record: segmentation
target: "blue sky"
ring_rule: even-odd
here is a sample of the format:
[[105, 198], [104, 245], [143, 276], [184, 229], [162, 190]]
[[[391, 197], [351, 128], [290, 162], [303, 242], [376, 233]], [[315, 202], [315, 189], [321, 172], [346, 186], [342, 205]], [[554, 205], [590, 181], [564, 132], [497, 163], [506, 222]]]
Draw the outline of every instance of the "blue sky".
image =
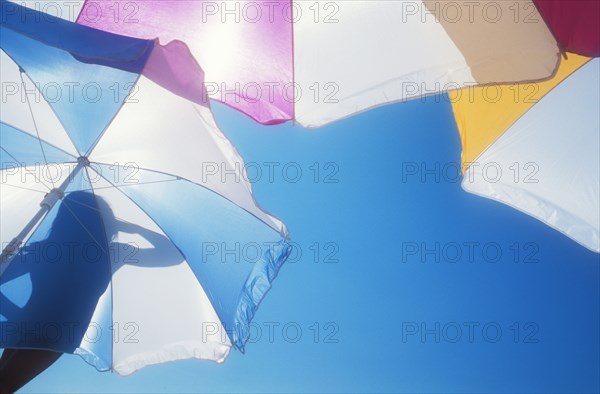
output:
[[[53, 392], [182, 392], [599, 392], [600, 350], [599, 335], [600, 257], [539, 222], [507, 206], [466, 193], [452, 170], [460, 160], [460, 144], [450, 107], [442, 96], [379, 108], [318, 130], [305, 130], [290, 124], [265, 127], [222, 105], [213, 104], [217, 121], [251, 167], [256, 197], [263, 207], [287, 223], [296, 251], [283, 268], [255, 318], [253, 336], [244, 355], [234, 351], [223, 365], [193, 359], [148, 367], [128, 377], [98, 372], [76, 356], [65, 356], [21, 392], [28, 393]], [[417, 165], [418, 175], [405, 172]]]

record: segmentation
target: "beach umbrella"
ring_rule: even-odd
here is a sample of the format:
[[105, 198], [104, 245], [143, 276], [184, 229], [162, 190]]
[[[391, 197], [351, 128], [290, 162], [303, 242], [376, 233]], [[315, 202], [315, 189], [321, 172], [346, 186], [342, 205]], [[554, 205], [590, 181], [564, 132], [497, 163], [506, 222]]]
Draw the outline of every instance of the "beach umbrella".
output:
[[450, 96], [463, 147], [462, 156], [464, 175], [462, 186], [466, 191], [502, 202], [540, 220], [595, 252], [600, 252], [600, 120], [597, 112], [600, 107], [600, 63], [598, 58], [592, 59], [567, 52], [556, 75], [546, 82], [514, 85], [481, 87], [455, 92]]
[[[516, 130], [512, 124], [526, 113], [521, 123], [538, 111], [549, 111], [546, 103], [532, 106], [544, 95], [544, 103], [562, 93], [550, 92], [584, 61], [569, 52], [598, 57], [600, 36], [598, 19], [599, 3], [594, 1], [528, 0], [514, 2], [374, 1], [305, 2], [291, 0], [265, 3], [245, 2], [180, 1], [174, 6], [168, 1], [115, 2], [104, 0], [83, 2], [77, 18], [78, 23], [137, 37], [158, 37], [163, 40], [180, 39], [189, 43], [193, 53], [205, 67], [211, 86], [210, 96], [240, 110], [262, 123], [275, 123], [291, 119], [306, 127], [318, 127], [380, 105], [446, 92], [475, 93], [476, 101], [452, 100], [463, 145], [463, 169], [469, 167], [463, 182], [463, 189], [500, 200], [543, 221], [593, 250], [598, 250], [597, 171], [590, 169], [582, 179], [573, 176], [577, 168], [597, 167], [597, 154], [585, 155], [569, 144], [571, 150], [561, 149], [578, 158], [556, 168], [541, 158], [557, 157], [556, 150], [563, 143], [544, 134], [544, 142], [556, 144], [512, 145], [503, 149], [504, 154], [520, 155], [517, 162], [502, 162], [505, 177], [511, 173], [537, 192], [521, 190], [518, 198], [514, 193], [514, 181], [504, 195], [499, 194], [500, 181], [493, 185], [474, 180], [477, 164], [490, 170], [492, 163], [484, 161], [506, 137], [499, 138], [506, 130]], [[553, 122], [554, 133], [564, 137], [573, 133], [563, 119], [586, 123], [576, 131], [587, 135], [571, 139], [586, 145], [581, 152], [591, 149], [598, 133], [593, 110], [594, 96], [590, 91], [590, 99], [577, 110], [586, 111], [585, 117], [571, 116], [573, 103], [552, 113], [564, 122]], [[546, 177], [535, 185], [530, 175], [537, 167]], [[589, 79], [586, 90], [599, 88], [594, 79]], [[565, 184], [578, 192], [566, 197]], [[497, 89], [501, 98], [496, 100], [492, 93]], [[546, 128], [540, 125], [539, 134]]]
[[319, 1], [279, 0], [266, 2], [190, 0], [186, 1], [154, 0], [96, 0], [84, 2], [77, 23], [133, 37], [158, 38], [165, 43], [175, 39], [185, 41], [206, 72], [207, 88], [209, 96], [239, 110], [261, 123], [269, 124], [293, 120], [305, 127], [318, 127], [380, 105], [416, 98], [473, 85], [539, 80], [550, 77], [557, 67], [560, 52], [556, 42], [531, 0], [506, 1], [458, 2], [419, 0], [385, 1]]
[[181, 41], [162, 46], [157, 41], [128, 38], [96, 30], [2, 1], [0, 47], [2, 99], [0, 146], [0, 239], [1, 243], [0, 348], [35, 348], [78, 354], [99, 370], [112, 370], [124, 376], [150, 364], [186, 358], [199, 358], [223, 362], [232, 347], [243, 351], [251, 319], [289, 253], [285, 225], [256, 204], [239, 154], [217, 127], [205, 98], [202, 80], [188, 78], [203, 73]]
[[[288, 0], [264, 4], [252, 2], [179, 1], [175, 6], [166, 1], [111, 2], [104, 1], [85, 1], [77, 18], [78, 23], [137, 37], [158, 37], [163, 40], [180, 39], [189, 43], [193, 53], [205, 67], [211, 86], [210, 96], [235, 108], [264, 123], [275, 123], [291, 119], [306, 127], [318, 127], [383, 104], [417, 98], [442, 92], [475, 93], [476, 101], [452, 100], [463, 148], [464, 189], [502, 201], [539, 219], [594, 250], [598, 250], [597, 177], [597, 154], [584, 155], [574, 146], [560, 151], [578, 157], [558, 167], [545, 163], [542, 158], [557, 157], [556, 150], [563, 143], [544, 134], [545, 144], [516, 144], [503, 149], [504, 154], [521, 155], [517, 163], [502, 162], [505, 177], [512, 173], [536, 192], [521, 190], [518, 198], [514, 193], [515, 181], [501, 197], [498, 190], [501, 184], [476, 181], [476, 167], [490, 169], [492, 164], [484, 160], [500, 146], [502, 133], [519, 127], [515, 122], [526, 113], [521, 123], [538, 111], [549, 111], [546, 104], [533, 105], [582, 64], [582, 59], [565, 51], [598, 57], [599, 40], [598, 2], [546, 0], [508, 2], [374, 1], [307, 2]], [[591, 149], [598, 133], [593, 110], [594, 95], [577, 109], [587, 111], [584, 117], [570, 116], [572, 104], [554, 112], [552, 116], [586, 123], [576, 131], [587, 135], [571, 139], [586, 145], [581, 152]], [[574, 134], [565, 122], [553, 122], [554, 133], [564, 137]], [[544, 180], [534, 184], [528, 175], [537, 168], [544, 173]], [[576, 168], [591, 168], [582, 179], [574, 176]], [[590, 78], [585, 90], [597, 89], [598, 85]], [[566, 184], [578, 192], [566, 198]], [[501, 99], [488, 98], [497, 88]], [[560, 93], [553, 92], [542, 101], [547, 102]], [[538, 133], [549, 132], [541, 124]]]
[[589, 57], [596, 57], [600, 56], [600, 2], [596, 1], [582, 0], [572, 0], [568, 1], [558, 0], [535, 0], [535, 3], [541, 15], [548, 25], [559, 44], [561, 50]]

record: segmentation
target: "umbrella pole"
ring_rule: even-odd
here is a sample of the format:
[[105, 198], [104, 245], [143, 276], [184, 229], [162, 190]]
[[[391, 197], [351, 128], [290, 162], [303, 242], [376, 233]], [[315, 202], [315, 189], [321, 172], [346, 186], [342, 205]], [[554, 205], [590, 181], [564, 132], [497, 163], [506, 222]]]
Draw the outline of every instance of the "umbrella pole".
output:
[[7, 268], [26, 237], [37, 225], [55, 205], [56, 203], [64, 197], [64, 193], [69, 183], [77, 174], [77, 173], [89, 163], [86, 158], [80, 158], [77, 165], [58, 188], [55, 188], [48, 192], [40, 204], [40, 208], [34, 216], [26, 225], [16, 237], [12, 239], [4, 249], [0, 255], [0, 277]]

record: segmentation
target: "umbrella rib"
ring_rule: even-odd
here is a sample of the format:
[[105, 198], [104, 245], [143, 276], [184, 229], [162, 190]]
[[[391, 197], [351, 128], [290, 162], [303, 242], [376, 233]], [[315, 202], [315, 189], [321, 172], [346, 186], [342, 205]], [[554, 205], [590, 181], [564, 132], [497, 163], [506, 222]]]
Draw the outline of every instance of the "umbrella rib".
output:
[[18, 189], [30, 191], [42, 194], [46, 194], [46, 192], [25, 187], [15, 185], [4, 183], [3, 182], [2, 186], [6, 186], [13, 187]]
[[[101, 210], [95, 207], [93, 207], [87, 204], [82, 203], [78, 201], [70, 201], [73, 203], [92, 210], [100, 213], [102, 211]], [[126, 220], [116, 216], [114, 216], [114, 218], [125, 223], [131, 224], [135, 224], [133, 222]], [[80, 191], [89, 191], [94, 192], [94, 190], [96, 190], [107, 189], [108, 187], [106, 188], [93, 188], [85, 190], [77, 190]]]
[[184, 258], [187, 262], [187, 257], [162, 227], [135, 201], [123, 191], [121, 190], [120, 186], [116, 185], [104, 176], [98, 173], [98, 175], [111, 185], [115, 189], [117, 190], [135, 205], [160, 229], [173, 244], [175, 247]]
[[[150, 172], [163, 175], [174, 177], [173, 181], [181, 180], [192, 184], [202, 188], [210, 192], [215, 194], [239, 208], [255, 218], [274, 231], [280, 234], [280, 231], [275, 228], [270, 224], [265, 221], [252, 212], [233, 201], [229, 198], [218, 192], [204, 185], [183, 177], [171, 174], [161, 171], [151, 169], [143, 167], [137, 166], [136, 169]], [[264, 212], [269, 216], [275, 217], [261, 208], [258, 204], [254, 198], [251, 192], [250, 195], [256, 207], [260, 210]], [[106, 165], [110, 166], [114, 164], [105, 163], [94, 161], [95, 164]], [[101, 176], [111, 184], [115, 187], [122, 187], [115, 185], [106, 178], [100, 174], [99, 175]], [[141, 184], [132, 184], [126, 186], [136, 186]]]
[[[46, 166], [48, 166], [48, 161], [46, 155], [39, 132], [36, 120], [33, 114], [33, 112], [29, 98], [29, 97], [26, 93], [25, 96], [31, 117], [37, 137], [38, 141]], [[19, 73], [21, 81], [24, 91], [26, 90], [25, 82], [23, 78], [24, 70], [19, 66]], [[50, 180], [53, 188], [55, 187], [53, 180]]]
[[[51, 188], [42, 181], [35, 173], [31, 174], [33, 175], [37, 182], [38, 182], [48, 189], [48, 191], [52, 190], [52, 188]], [[7, 151], [4, 147], [0, 146], [0, 149], [3, 151], [13, 159], [17, 163], [19, 162], [11, 153]], [[21, 166], [17, 168], [21, 168], [26, 167], [28, 166]]]
[[[76, 156], [61, 148], [43, 139], [43, 143], [55, 149], [56, 149], [65, 154], [76, 159]], [[34, 136], [20, 128], [16, 127], [15, 126], [5, 122], [1, 122], [1, 123], [6, 125], [19, 132], [28, 136], [35, 138]]]
[[[134, 183], [126, 185], [122, 185], [119, 187], [127, 187], [143, 185], [156, 184], [161, 183], [174, 182], [182, 179], [173, 179], [171, 180], [164, 180], [158, 181], [144, 182]], [[111, 189], [115, 187], [116, 186], [107, 186], [103, 187], [93, 187], [90, 189], [82, 189], [82, 191], [90, 191], [107, 189]]]
[[[70, 201], [73, 203], [92, 210], [99, 212], [101, 212], [101, 210], [95, 207], [82, 203], [78, 201]], [[93, 192], [96, 190], [113, 189], [117, 189], [117, 187], [115, 186], [109, 186], [111, 187], [94, 188], [78, 190], [78, 191], [82, 191], [86, 192], [89, 191]], [[135, 224], [132, 222], [113, 215], [115, 219], [116, 219], [123, 222], [131, 224]], [[123, 193], [126, 197], [127, 195]], [[120, 190], [119, 191], [122, 193]], [[148, 216], [146, 213], [145, 214]]]

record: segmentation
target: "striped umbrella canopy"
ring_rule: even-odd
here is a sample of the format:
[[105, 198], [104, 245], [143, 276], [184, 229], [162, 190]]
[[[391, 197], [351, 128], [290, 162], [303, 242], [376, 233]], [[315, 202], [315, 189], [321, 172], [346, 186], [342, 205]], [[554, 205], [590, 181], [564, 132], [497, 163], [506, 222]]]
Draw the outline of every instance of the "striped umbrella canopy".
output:
[[217, 127], [205, 98], [202, 81], [185, 77], [202, 71], [181, 41], [162, 46], [158, 42], [119, 36], [44, 15], [3, 1], [0, 42], [1, 80], [3, 95], [0, 129], [0, 239], [1, 243], [0, 348], [41, 349], [78, 354], [98, 369], [126, 375], [150, 364], [186, 358], [199, 358], [223, 362], [232, 347], [243, 351], [252, 317], [290, 251], [285, 224], [258, 207], [244, 173], [242, 158]]

